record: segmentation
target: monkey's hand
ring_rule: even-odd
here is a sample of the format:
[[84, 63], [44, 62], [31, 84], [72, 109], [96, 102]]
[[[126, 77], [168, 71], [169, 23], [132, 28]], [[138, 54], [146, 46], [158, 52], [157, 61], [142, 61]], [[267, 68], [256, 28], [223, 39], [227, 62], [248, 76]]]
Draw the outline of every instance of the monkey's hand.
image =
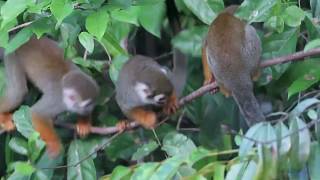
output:
[[121, 132], [125, 131], [128, 126], [128, 122], [125, 120], [120, 120], [116, 125], [117, 128], [119, 132]]
[[166, 105], [165, 105], [163, 110], [165, 114], [170, 115], [168, 114], [172, 114], [176, 112], [178, 108], [178, 102], [177, 97], [175, 93], [171, 93], [173, 94], [168, 98]]
[[129, 113], [129, 117], [131, 118], [143, 126], [144, 128], [149, 129], [153, 129], [155, 127], [156, 123], [156, 113], [151, 111], [148, 111], [140, 107], [139, 107], [132, 109]]
[[10, 113], [1, 113], [0, 116], [0, 124], [1, 128], [2, 128], [6, 131], [11, 131], [15, 129], [15, 126], [12, 119], [12, 114]]
[[91, 127], [91, 121], [88, 119], [79, 119], [76, 125], [76, 129], [77, 133], [80, 137], [84, 137], [88, 135], [90, 133]]
[[47, 151], [50, 157], [53, 158], [57, 157], [60, 153], [62, 147], [59, 139], [53, 127], [52, 121], [38, 114], [33, 112], [32, 115], [32, 123], [36, 131], [38, 131], [40, 134], [41, 139], [46, 142]]

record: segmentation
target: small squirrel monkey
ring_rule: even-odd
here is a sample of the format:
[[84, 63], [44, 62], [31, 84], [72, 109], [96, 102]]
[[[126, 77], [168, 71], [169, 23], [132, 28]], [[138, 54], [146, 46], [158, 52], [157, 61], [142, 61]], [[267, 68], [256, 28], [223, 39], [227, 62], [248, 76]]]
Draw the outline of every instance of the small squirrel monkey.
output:
[[123, 66], [116, 84], [116, 99], [121, 109], [128, 118], [137, 122], [147, 129], [150, 129], [155, 127], [157, 120], [157, 109], [163, 110], [164, 113], [169, 114], [174, 113], [178, 107], [178, 96], [182, 93], [186, 78], [186, 57], [176, 50], [176, 55], [174, 58], [174, 66], [173, 72], [168, 71], [157, 63], [154, 59], [140, 55], [137, 55], [133, 57]]
[[219, 87], [221, 92], [227, 96], [232, 95], [236, 101], [241, 111], [249, 126], [262, 121], [266, 120], [253, 93], [253, 84], [252, 80], [258, 79], [261, 50], [261, 43], [255, 29], [250, 25], [242, 21], [233, 15], [237, 8], [237, 6], [230, 6], [217, 16], [210, 26], [208, 34], [205, 40], [202, 52], [202, 61], [204, 70], [205, 84], [207, 84], [215, 80]]
[[44, 140], [47, 146], [47, 150], [50, 156], [54, 157], [59, 154], [61, 147], [60, 141], [53, 127], [52, 120], [60, 113], [64, 111], [76, 112], [80, 117], [76, 126], [77, 131], [80, 136], [85, 136], [90, 132], [91, 124], [91, 113], [95, 105], [96, 98], [99, 93], [99, 88], [94, 79], [84, 73], [75, 65], [70, 61], [65, 60], [63, 52], [54, 41], [44, 37], [40, 39], [32, 38], [26, 43], [20, 47], [14, 52], [4, 57], [5, 70], [6, 74], [6, 90], [4, 96], [0, 98], [0, 123], [3, 128], [8, 131], [15, 129], [12, 119], [12, 111], [20, 105], [28, 91], [27, 80], [31, 82], [43, 93], [41, 98], [31, 108], [33, 127], [40, 133], [40, 137]]

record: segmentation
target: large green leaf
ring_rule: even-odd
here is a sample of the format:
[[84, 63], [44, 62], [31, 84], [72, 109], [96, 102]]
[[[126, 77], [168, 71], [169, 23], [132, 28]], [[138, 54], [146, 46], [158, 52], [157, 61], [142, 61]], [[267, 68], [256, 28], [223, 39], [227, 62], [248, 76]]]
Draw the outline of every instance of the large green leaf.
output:
[[68, 170], [68, 174], [67, 179], [70, 180], [79, 180], [96, 179], [96, 171], [94, 163], [92, 157], [87, 158], [88, 154], [89, 153], [85, 151], [85, 147], [81, 140], [75, 140], [71, 142], [68, 152], [68, 161], [67, 161], [69, 165], [75, 164], [86, 158], [86, 160], [81, 162], [80, 164], [74, 167], [69, 167]]
[[0, 14], [2, 19], [1, 25], [1, 29], [13, 20], [21, 13], [26, 9], [28, 4], [29, 0], [9, 0], [5, 2], [3, 6], [1, 6]]
[[262, 22], [266, 20], [273, 6], [276, 4], [277, 0], [266, 0], [260, 1], [244, 0], [239, 8], [236, 13], [236, 17], [237, 16], [248, 21], [249, 23], [254, 22]]
[[152, 5], [149, 5], [141, 6], [139, 12], [139, 16], [138, 18], [140, 23], [147, 31], [156, 36], [160, 38], [161, 34], [160, 35], [161, 26], [163, 22], [165, 15], [165, 4], [164, 2], [160, 2]]
[[150, 141], [149, 143], [145, 144], [139, 148], [138, 149], [133, 155], [131, 159], [134, 160], [139, 160], [153, 152], [158, 146], [158, 144], [154, 141]]
[[313, 180], [315, 180], [320, 179], [320, 175], [319, 171], [320, 167], [320, 146], [319, 144], [314, 142], [314, 143], [311, 144], [311, 148], [310, 157], [308, 162], [308, 166], [310, 177]]
[[300, 26], [303, 19], [304, 19], [305, 15], [304, 11], [300, 8], [296, 6], [291, 6], [287, 7], [284, 13], [284, 21], [288, 26], [292, 27], [296, 27]]
[[213, 12], [213, 11], [210, 7], [207, 1], [191, 0], [183, 0], [183, 1], [188, 8], [203, 22], [209, 25], [214, 19], [216, 17], [217, 13], [218, 12]]
[[95, 12], [93, 12], [87, 17], [85, 26], [89, 33], [96, 37], [97, 37], [98, 40], [101, 40], [107, 28], [109, 21], [109, 16], [107, 11], [103, 8], [102, 8]]
[[170, 156], [180, 155], [181, 156], [188, 156], [192, 151], [196, 149], [196, 147], [194, 143], [189, 138], [182, 134], [173, 133], [169, 133], [168, 136], [167, 134], [163, 140], [163, 143], [162, 150], [166, 151], [166, 153]]
[[18, 32], [11, 40], [7, 45], [6, 47], [5, 54], [9, 54], [13, 52], [22, 45], [28, 41], [31, 37], [33, 33], [30, 27], [27, 27]]
[[33, 128], [31, 120], [31, 115], [30, 108], [26, 106], [21, 106], [13, 115], [13, 120], [17, 129], [23, 136], [27, 138], [31, 137], [31, 135], [35, 132], [36, 132]]
[[[296, 170], [300, 170], [304, 166], [308, 159], [310, 154], [311, 139], [309, 130], [310, 129], [306, 128], [306, 123], [301, 120], [300, 118], [296, 117], [292, 119], [291, 118], [290, 128], [290, 132], [293, 133], [291, 136], [292, 147], [290, 153], [290, 165], [292, 169]], [[297, 130], [304, 128], [306, 129], [304, 129], [299, 131]]]
[[65, 18], [72, 13], [73, 9], [73, 7], [72, 3], [68, 0], [53, 0], [50, 6], [50, 9], [53, 15], [57, 20], [57, 23], [56, 28], [60, 25]]
[[183, 53], [193, 55], [191, 56], [200, 57], [201, 55], [201, 50], [203, 42], [203, 40], [206, 35], [208, 28], [205, 26], [200, 26], [196, 27], [193, 27], [183, 31], [176, 36], [172, 40], [173, 46], [181, 50]]

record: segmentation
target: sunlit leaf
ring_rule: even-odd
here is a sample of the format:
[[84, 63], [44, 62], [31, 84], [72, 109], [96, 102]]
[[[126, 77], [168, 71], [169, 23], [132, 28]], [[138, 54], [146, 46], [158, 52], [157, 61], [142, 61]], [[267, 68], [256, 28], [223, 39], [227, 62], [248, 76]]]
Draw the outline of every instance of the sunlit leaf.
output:
[[148, 155], [155, 150], [158, 146], [158, 144], [154, 141], [150, 141], [149, 143], [145, 144], [137, 150], [138, 151], [134, 153], [132, 157], [132, 160], [137, 160], [141, 159], [146, 156]]

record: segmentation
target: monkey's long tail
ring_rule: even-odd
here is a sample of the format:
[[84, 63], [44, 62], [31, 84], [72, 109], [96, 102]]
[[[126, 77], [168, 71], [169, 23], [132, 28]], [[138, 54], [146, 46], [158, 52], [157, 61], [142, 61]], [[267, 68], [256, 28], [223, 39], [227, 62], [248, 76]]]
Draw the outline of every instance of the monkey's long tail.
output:
[[265, 117], [263, 114], [259, 104], [253, 93], [254, 92], [249, 90], [245, 91], [240, 91], [235, 90], [233, 93], [233, 96], [238, 105], [240, 110], [246, 121], [249, 126], [251, 126], [255, 124], [260, 122], [265, 121]]

